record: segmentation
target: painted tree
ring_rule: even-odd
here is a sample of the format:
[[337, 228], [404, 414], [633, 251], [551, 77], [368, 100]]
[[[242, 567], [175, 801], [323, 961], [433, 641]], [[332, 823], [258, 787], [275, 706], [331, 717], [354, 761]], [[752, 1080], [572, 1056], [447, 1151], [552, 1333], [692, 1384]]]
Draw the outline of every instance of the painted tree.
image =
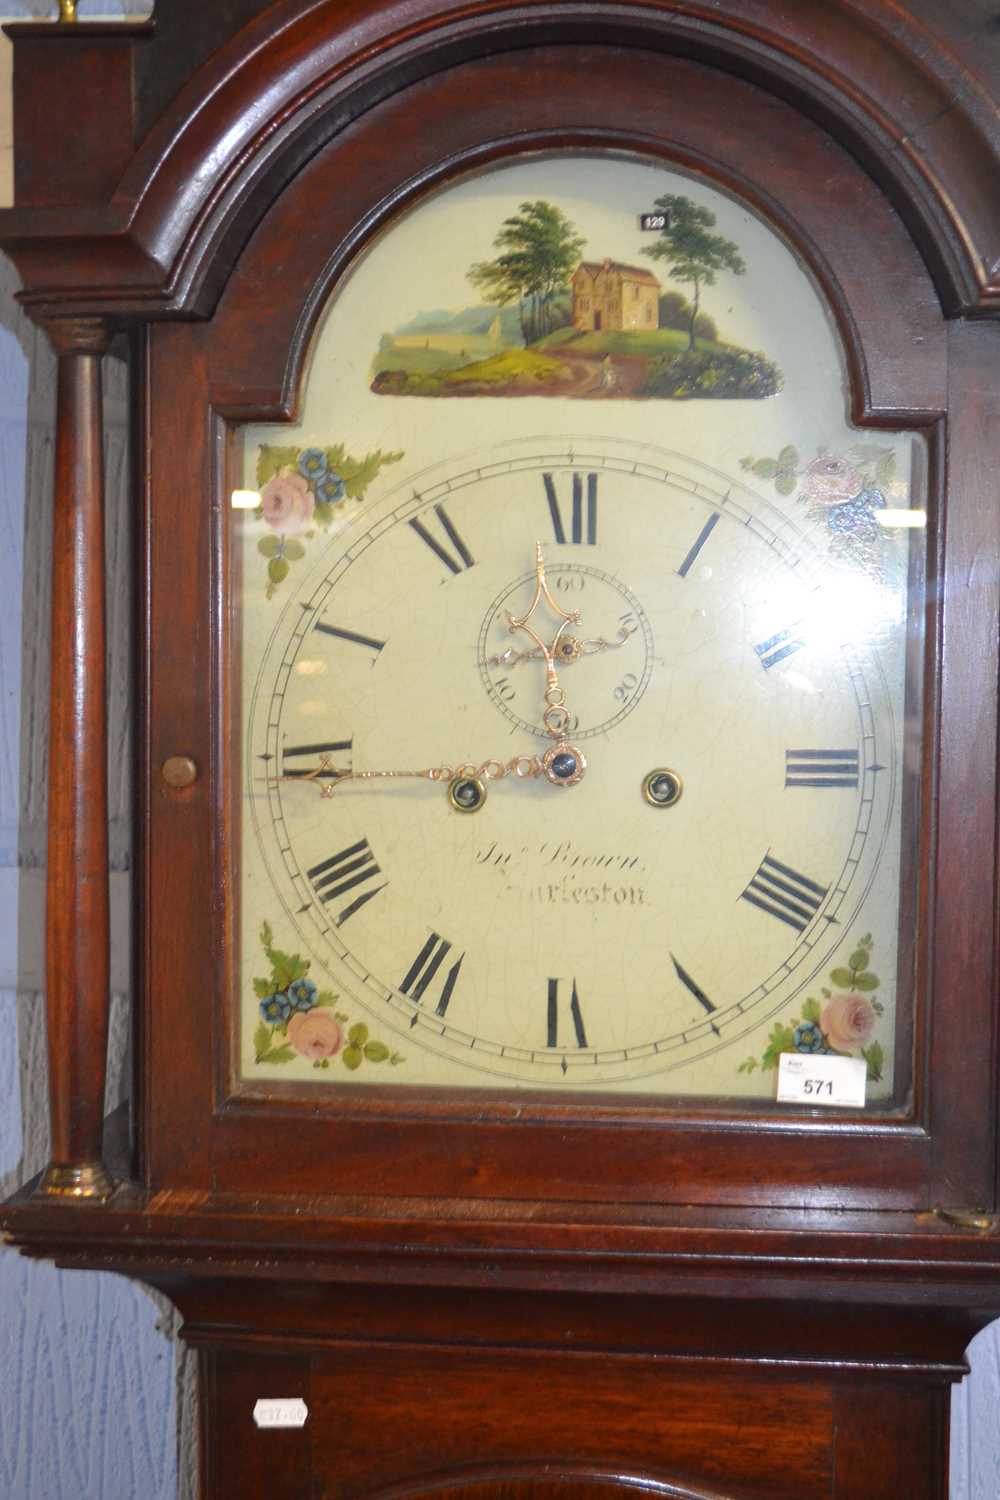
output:
[[688, 322], [689, 350], [694, 348], [702, 287], [715, 286], [719, 271], [729, 271], [737, 275], [744, 274], [746, 267], [736, 244], [723, 236], [711, 233], [716, 223], [715, 214], [684, 196], [667, 194], [657, 199], [655, 208], [665, 211], [667, 222], [656, 242], [643, 250], [644, 254], [656, 260], [668, 262], [667, 271], [674, 280], [692, 285], [693, 291]]
[[494, 241], [494, 247], [502, 253], [494, 260], [473, 264], [468, 273], [469, 279], [489, 302], [501, 305], [518, 304], [524, 343], [531, 344], [552, 330], [552, 298], [566, 286], [579, 260], [585, 241], [558, 208], [543, 199], [520, 203], [518, 214], [505, 219]]

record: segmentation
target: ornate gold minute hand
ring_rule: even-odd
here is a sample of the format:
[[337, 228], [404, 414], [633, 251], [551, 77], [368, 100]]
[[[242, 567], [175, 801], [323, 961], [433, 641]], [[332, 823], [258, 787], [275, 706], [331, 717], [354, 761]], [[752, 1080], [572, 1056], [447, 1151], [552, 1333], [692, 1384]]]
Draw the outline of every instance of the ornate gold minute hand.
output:
[[[533, 601], [523, 618], [506, 615], [511, 632], [526, 631], [545, 663], [547, 680], [543, 721], [547, 733], [556, 741], [544, 754], [436, 766], [414, 770], [392, 769], [348, 770], [335, 767], [328, 753], [321, 753], [317, 767], [277, 777], [277, 781], [317, 781], [322, 798], [332, 798], [338, 785], [345, 781], [381, 781], [416, 779], [447, 783], [449, 800], [456, 811], [476, 812], [486, 799], [488, 782], [511, 776], [520, 780], [543, 777], [552, 785], [566, 787], [577, 784], [586, 770], [586, 760], [581, 751], [563, 738], [570, 721], [554, 663], [568, 625], [579, 623], [580, 611], [565, 611], [552, 597], [546, 581], [541, 543], [536, 541], [536, 580]], [[528, 622], [543, 599], [561, 621], [550, 645], [546, 644]]]
[[[449, 801], [457, 811], [468, 812], [477, 811], [485, 801], [488, 783], [511, 776], [518, 780], [528, 780], [542, 777], [554, 785], [562, 786], [570, 784], [564, 764], [558, 759], [568, 748], [560, 743], [550, 747], [543, 755], [520, 755], [506, 760], [489, 759], [479, 763], [466, 761], [452, 765], [444, 764], [417, 770], [395, 769], [374, 769], [355, 771], [336, 767], [328, 754], [321, 754], [318, 765], [313, 769], [277, 776], [274, 781], [316, 782], [321, 798], [332, 799], [338, 785], [343, 781], [374, 782], [410, 779], [422, 779], [447, 784]], [[583, 763], [576, 780], [582, 775]]]

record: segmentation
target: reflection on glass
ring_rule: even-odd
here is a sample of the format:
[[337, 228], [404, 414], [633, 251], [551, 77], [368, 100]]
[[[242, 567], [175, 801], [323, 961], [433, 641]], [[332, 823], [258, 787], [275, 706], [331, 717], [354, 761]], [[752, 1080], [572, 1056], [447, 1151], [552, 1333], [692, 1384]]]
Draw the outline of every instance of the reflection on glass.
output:
[[[773, 230], [710, 184], [631, 157], [563, 154], [496, 168], [438, 193], [381, 233], [333, 297], [316, 336], [298, 424], [243, 428], [247, 506], [234, 521], [240, 553], [245, 807], [242, 848], [242, 1073], [247, 1080], [601, 1091], [773, 1103], [779, 1056], [788, 1051], [865, 1059], [870, 1106], [891, 1108], [909, 1081], [921, 643], [908, 634], [923, 580], [923, 448], [911, 433], [862, 432], [848, 424], [841, 350], [815, 284]], [[540, 644], [516, 629], [538, 588], [537, 544], [554, 612]], [[684, 792], [665, 809], [643, 791], [651, 767], [668, 767]], [[481, 785], [471, 817], [448, 787], [458, 777]]]

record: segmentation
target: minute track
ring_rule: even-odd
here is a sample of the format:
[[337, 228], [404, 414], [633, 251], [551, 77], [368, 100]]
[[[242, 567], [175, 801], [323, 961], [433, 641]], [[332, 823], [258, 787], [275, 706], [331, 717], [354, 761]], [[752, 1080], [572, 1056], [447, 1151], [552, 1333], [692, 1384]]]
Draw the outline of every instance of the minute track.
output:
[[[581, 1046], [571, 1025], [571, 987], [567, 990], [559, 1044], [571, 1041], [566, 1068], [543, 1055], [543, 1049], [526, 1045], [526, 1034], [517, 1018], [521, 980], [505, 990], [501, 981], [506, 965], [497, 959], [496, 943], [512, 919], [510, 910], [496, 929], [496, 935], [485, 939], [476, 904], [486, 898], [477, 889], [483, 877], [463, 877], [462, 898], [470, 903], [467, 913], [449, 898], [439, 920], [427, 921], [422, 936], [410, 935], [401, 955], [397, 948], [391, 966], [381, 956], [383, 945], [375, 934], [402, 920], [412, 935], [409, 915], [419, 916], [425, 896], [429, 900], [435, 887], [422, 869], [415, 879], [412, 862], [407, 863], [406, 842], [400, 830], [414, 818], [423, 828], [421, 807], [433, 804], [413, 801], [417, 783], [411, 780], [409, 794], [404, 789], [410, 776], [441, 781], [456, 770], [484, 771], [491, 788], [491, 807], [508, 809], [520, 826], [522, 804], [527, 816], [546, 819], [545, 807], [565, 800], [545, 791], [543, 803], [537, 802], [536, 775], [526, 775], [528, 771], [538, 772], [529, 755], [486, 762], [416, 763], [411, 772], [404, 761], [374, 761], [372, 720], [358, 719], [357, 704], [364, 698], [344, 697], [345, 686], [353, 692], [351, 674], [369, 670], [360, 660], [364, 652], [349, 652], [346, 646], [337, 663], [336, 700], [345, 720], [352, 725], [354, 765], [358, 768], [333, 784], [330, 812], [321, 816], [338, 819], [331, 825], [344, 832], [332, 848], [350, 848], [348, 835], [354, 833], [353, 842], [359, 842], [362, 808], [378, 809], [378, 823], [392, 830], [385, 851], [380, 840], [378, 864], [393, 884], [352, 915], [339, 933], [336, 925], [324, 932], [316, 920], [315, 910], [301, 911], [301, 897], [293, 911], [304, 934], [313, 933], [306, 945], [312, 953], [325, 946], [330, 952], [330, 971], [335, 992], [343, 981], [336, 966], [347, 961], [348, 950], [341, 947], [345, 938], [355, 951], [349, 972], [358, 977], [349, 981], [348, 991], [367, 1006], [383, 1028], [388, 1014], [395, 1017], [401, 1040], [418, 1038], [421, 1048], [446, 1061], [452, 1059], [463, 1073], [471, 1071], [492, 1079], [530, 1084], [532, 1080], [548, 1079], [547, 1086], [600, 1088], [603, 1083], [614, 1088], [616, 1080], [663, 1074], [665, 1077], [689, 1062], [712, 1054], [713, 1050], [734, 1040], [768, 1014], [770, 1009], [787, 1003], [792, 972], [805, 984], [822, 962], [827, 949], [811, 930], [774, 922], [774, 927], [788, 927], [789, 941], [784, 945], [781, 962], [760, 970], [761, 982], [754, 983], [753, 976], [747, 975], [747, 983], [721, 986], [697, 942], [677, 964], [697, 987], [697, 993], [677, 973], [677, 993], [705, 1017], [696, 1026], [690, 1009], [685, 1014], [677, 998], [664, 1014], [663, 991], [658, 992], [661, 1009], [657, 1025], [651, 1020], [652, 995], [647, 999], [643, 990], [637, 1015], [651, 1011], [639, 1030], [623, 1031], [619, 1045], [610, 1045], [611, 1038], [603, 1034], [604, 1025], [594, 997], [606, 993], [601, 1006], [611, 1005], [614, 994], [621, 992], [597, 982], [594, 972], [578, 968], [577, 999], [582, 1019], [586, 997], [585, 1046]], [[512, 526], [517, 510], [492, 498], [492, 512], [482, 500], [473, 505], [468, 502], [478, 484], [491, 485], [490, 494], [531, 497], [523, 461], [492, 464], [483, 460], [467, 476], [453, 470], [438, 488], [424, 475], [418, 490], [422, 513], [430, 513], [430, 525], [438, 526], [434, 507], [444, 501], [447, 513], [460, 522], [462, 534], [470, 537], [469, 556], [476, 556], [475, 569], [462, 568], [461, 575], [433, 578], [433, 570], [422, 568], [419, 574], [412, 563], [412, 577], [420, 579], [420, 590], [406, 601], [410, 671], [415, 681], [434, 681], [436, 657], [425, 645], [420, 632], [431, 591], [440, 590], [440, 597], [474, 601], [480, 575], [488, 588], [495, 573], [502, 566], [509, 577], [516, 576], [505, 558], [514, 547], [524, 546]], [[678, 476], [681, 463], [663, 464], [657, 475], [648, 462], [640, 472], [634, 464], [629, 471], [615, 463], [616, 484], [621, 489], [623, 514], [639, 514], [636, 505], [657, 506], [655, 513], [659, 530], [669, 534], [674, 528], [664, 528], [662, 522], [671, 513], [666, 507], [679, 503], [687, 517], [698, 515], [691, 508], [695, 503], [705, 506], [701, 522], [685, 522], [688, 537], [698, 537], [710, 516], [718, 516], [702, 548], [703, 557], [711, 545], [712, 568], [718, 574], [725, 567], [731, 540], [751, 537], [750, 545], [761, 548], [767, 570], [793, 562], [787, 530], [783, 537], [769, 537], [759, 515], [754, 517], [752, 532], [735, 512], [741, 502], [740, 487], [730, 484], [727, 491], [713, 488], [703, 473], [691, 484], [681, 484], [673, 476]], [[408, 500], [387, 505], [377, 535], [356, 538], [351, 544], [351, 559], [335, 561], [323, 580], [313, 582], [308, 607], [315, 613], [325, 608], [331, 611], [335, 585], [342, 605], [339, 606], [340, 618], [360, 618], [360, 611], [348, 606], [352, 598], [370, 597], [357, 590], [353, 594], [344, 591], [357, 570], [361, 581], [363, 567], [367, 578], [392, 576], [393, 567], [384, 560], [392, 555], [391, 540], [400, 524], [406, 525], [417, 496], [411, 491]], [[371, 622], [371, 639], [386, 639], [384, 650], [379, 653], [378, 685], [373, 678], [357, 676], [358, 694], [377, 693], [387, 708], [390, 701], [386, 696], [395, 690], [392, 685], [405, 682], [396, 663], [406, 655], [400, 649], [406, 642], [399, 627], [380, 628], [370, 604], [365, 619]], [[857, 823], [858, 840], [852, 845], [853, 809], [838, 836], [850, 859], [843, 866], [843, 877], [831, 878], [823, 913], [837, 914], [843, 926], [843, 907], [864, 866], [855, 856], [864, 850], [867, 824]], [[400, 989], [429, 932], [460, 932], [463, 935], [454, 953], [444, 956], [415, 1007], [412, 996], [424, 972], [408, 983], [409, 995]], [[287, 659], [290, 678], [276, 716], [276, 727], [282, 728], [297, 748], [319, 744], [319, 739], [293, 730], [296, 705], [306, 693], [316, 697], [308, 676], [301, 679], [293, 673], [297, 654]], [[874, 699], [869, 667], [847, 647], [836, 660], [831, 670], [842, 672], [842, 681], [858, 700], [857, 714], [868, 714], [867, 705]], [[705, 587], [701, 572], [692, 566], [687, 577], [676, 577], [678, 569], [687, 555], [675, 541], [671, 569], [659, 575], [674, 577], [673, 589], [684, 591], [685, 609], [699, 601], [698, 590]], [[557, 913], [550, 911], [551, 902], [562, 900], [562, 887], [539, 884], [544, 877], [535, 876], [532, 899], [544, 900], [545, 905], [533, 919], [540, 933]], [[275, 784], [275, 789], [287, 805], [296, 829], [307, 825], [306, 810], [312, 801], [296, 790], [293, 783]], [[572, 691], [575, 711], [578, 693], [589, 692], [587, 673], [595, 662], [613, 663], [618, 652], [606, 651], [576, 665], [567, 685]], [[532, 672], [544, 679], [544, 655], [518, 662], [516, 690], [522, 696], [539, 690], [533, 686]], [[604, 458], [582, 443], [574, 448], [573, 461], [584, 472], [602, 473], [606, 459], [610, 465], [614, 455], [605, 455]], [[592, 556], [598, 564], [613, 560], [612, 511], [603, 522]], [[440, 838], [429, 830], [421, 835], [432, 870], [438, 870], [447, 850], [452, 848], [451, 832], [441, 843], [440, 855], [435, 848]], [[366, 778], [370, 783], [400, 781], [400, 798], [379, 795], [377, 803], [361, 796]], [[581, 878], [592, 899], [609, 903], [614, 899], [610, 887], [603, 896], [601, 882], [592, 877], [574, 877], [579, 885]], [[664, 893], [651, 886], [647, 875], [644, 899], [651, 913], [662, 908]], [[452, 987], [444, 996], [446, 1002], [442, 1015], [437, 1010], [444, 984], [460, 954], [464, 956]], [[457, 824], [476, 825], [477, 819], [455, 819], [445, 808], [435, 815], [442, 830]], [[809, 588], [815, 586], [808, 554], [797, 562], [796, 573]], [[540, 471], [558, 473], [558, 464], [546, 452], [531, 466], [536, 477]], [[868, 764], [874, 757], [866, 731], [859, 738], [859, 775], [862, 764]], [[658, 660], [668, 659], [669, 630], [659, 623], [657, 640]], [[793, 844], [784, 845], [792, 871], [809, 868]], [[822, 740], [802, 732], [799, 736], [787, 735], [786, 744], [808, 746], [822, 744]], [[504, 516], [503, 529], [487, 534], [482, 528], [484, 516]], [[494, 781], [517, 779], [526, 783], [521, 791], [497, 787], [495, 804], [492, 799]], [[436, 706], [423, 733], [424, 742], [437, 732], [434, 725], [445, 720]], [[575, 605], [573, 576], [565, 574], [565, 589], [558, 597]], [[407, 711], [400, 713], [393, 704], [391, 722], [396, 723], [409, 735]], [[771, 640], [763, 631], [745, 635], [743, 650], [751, 649], [755, 640]], [[364, 894], [373, 881], [339, 897], [342, 909], [357, 894]], [[633, 773], [626, 784], [638, 801], [642, 774]], [[686, 778], [686, 795], [681, 806], [682, 811], [694, 805], [690, 777]], [[767, 691], [778, 681], [778, 673], [756, 671], [767, 681]], [[448, 619], [447, 630], [456, 629], [451, 616], [455, 608], [471, 607], [463, 603], [451, 607], [442, 619]], [[836, 746], [848, 743], [846, 735], [831, 734], [826, 743]], [[369, 761], [368, 773], [360, 762], [359, 732]], [[319, 861], [319, 852], [303, 863], [311, 871]], [[588, 581], [601, 570], [587, 569], [581, 574]], [[513, 610], [515, 618], [523, 618], [525, 602]], [[624, 651], [633, 639], [629, 634], [618, 649]], [[673, 837], [672, 833], [657, 835], [659, 844]], [[620, 603], [612, 618], [617, 619], [626, 610]], [[444, 530], [436, 533], [446, 547], [449, 545]], [[642, 906], [635, 906], [636, 918], [641, 923]], [[403, 823], [397, 823], [397, 804], [402, 811]], [[759, 923], [768, 919], [762, 912], [753, 919]], [[570, 535], [570, 521], [564, 512], [564, 525]], [[740, 902], [750, 918], [750, 902]], [[296, 653], [306, 654], [304, 645], [295, 646]], [[539, 824], [538, 838], [541, 839], [547, 830]], [[615, 737], [609, 736], [608, 745], [615, 749]], [[750, 869], [759, 861], [759, 854], [754, 854]], [[561, 972], [574, 973], [568, 962]], [[650, 811], [649, 820], [664, 816]], [[491, 844], [495, 839], [495, 831], [486, 836]], [[474, 530], [468, 518], [478, 517]], [[298, 834], [292, 834], [293, 855]], [[554, 961], [548, 971], [560, 972]], [[466, 915], [474, 917], [469, 931]], [[437, 642], [438, 636], [428, 635], [425, 639]], [[609, 796], [606, 782], [601, 798]], [[725, 916], [725, 907], [720, 908], [720, 920]], [[712, 614], [705, 616], [711, 629]], [[355, 659], [360, 663], [356, 669], [350, 666]], [[370, 813], [363, 814], [369, 827]], [[335, 762], [338, 771], [348, 769]], [[661, 497], [657, 485], [665, 486]], [[737, 521], [738, 529], [728, 529]], [[738, 896], [741, 885], [732, 894]]]

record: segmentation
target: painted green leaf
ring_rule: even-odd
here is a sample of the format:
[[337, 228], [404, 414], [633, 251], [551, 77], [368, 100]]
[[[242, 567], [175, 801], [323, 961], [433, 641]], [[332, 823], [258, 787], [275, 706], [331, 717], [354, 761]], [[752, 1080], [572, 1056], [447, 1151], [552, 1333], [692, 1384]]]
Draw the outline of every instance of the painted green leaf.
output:
[[282, 1064], [294, 1060], [296, 1055], [295, 1050], [288, 1044], [272, 1049], [261, 1060], [268, 1063], [277, 1063]]
[[271, 560], [268, 565], [268, 575], [272, 583], [276, 585], [281, 583], [287, 577], [289, 570], [289, 563], [282, 557], [271, 558]]
[[253, 980], [254, 991], [259, 998], [266, 999], [275, 993], [276, 988], [273, 980], [258, 977]]
[[354, 1047], [360, 1048], [364, 1046], [368, 1039], [369, 1033], [368, 1027], [363, 1023], [357, 1023], [349, 1029], [348, 1036], [349, 1043]]
[[763, 479], [771, 479], [775, 477], [778, 472], [778, 464], [774, 459], [766, 458], [753, 461], [752, 468], [753, 472]]
[[841, 988], [850, 989], [854, 983], [854, 975], [850, 969], [846, 968], [836, 968], [831, 971], [830, 976], [832, 982], [836, 987]]
[[403, 456], [401, 452], [383, 454], [379, 449], [359, 461], [351, 460], [346, 458], [331, 466], [337, 469], [343, 479], [347, 496], [351, 498], [361, 498], [367, 488], [373, 481], [383, 465], [397, 462]]
[[317, 501], [314, 510], [314, 518], [317, 523], [324, 527], [328, 527], [334, 516], [335, 510], [333, 504], [327, 502]]
[[315, 1003], [317, 1007], [328, 1007], [335, 1004], [337, 997], [333, 992], [326, 991], [322, 991], [317, 994]]
[[870, 956], [870, 950], [863, 948], [859, 948], [851, 954], [848, 962], [851, 969], [856, 971], [860, 971], [866, 969]]
[[767, 1047], [761, 1061], [761, 1065], [765, 1070], [777, 1068], [780, 1054], [794, 1051], [794, 1031], [792, 1027], [778, 1023], [772, 1029]]
[[253, 1039], [256, 1061], [260, 1061], [269, 1048], [272, 1035], [270, 1028], [262, 1022], [255, 1029]]
[[284, 546], [284, 556], [290, 561], [301, 560], [305, 555], [305, 548], [301, 543], [293, 539], [286, 539]]
[[738, 1066], [737, 1072], [750, 1074], [757, 1069], [758, 1064], [754, 1057], [748, 1057]]
[[363, 1059], [363, 1053], [360, 1047], [354, 1046], [348, 1046], [342, 1054], [344, 1065], [351, 1070], [355, 1070], [360, 1066]]
[[876, 1015], [880, 1016], [884, 1014], [885, 1008], [881, 1001], [873, 998], [871, 1002], [872, 1008]]
[[272, 948], [269, 955], [273, 965], [275, 986], [277, 990], [286, 990], [293, 981], [306, 975], [309, 968], [309, 961], [303, 959], [297, 954], [291, 955]]
[[894, 451], [889, 451], [880, 458], [876, 467], [876, 481], [879, 486], [885, 486], [891, 483], [895, 477], [896, 465], [896, 460]]
[[274, 558], [278, 553], [280, 546], [280, 541], [275, 535], [270, 534], [263, 537], [258, 541], [257, 548], [262, 555], [267, 558]]
[[863, 992], [870, 992], [878, 988], [880, 981], [873, 973], [868, 972], [860, 974], [855, 977], [854, 984], [856, 989]]
[[867, 1078], [872, 1081], [880, 1081], [882, 1077], [882, 1072], [884, 1061], [884, 1055], [882, 1047], [878, 1042], [874, 1042], [867, 1048], [863, 1050], [862, 1055], [867, 1065]]
[[260, 942], [265, 949], [270, 947], [273, 941], [273, 933], [269, 923], [264, 920], [260, 930]]
[[819, 1003], [814, 997], [808, 997], [804, 1003], [802, 1009], [802, 1020], [815, 1023], [820, 1022], [821, 1008]]
[[799, 463], [799, 454], [797, 449], [792, 445], [785, 445], [778, 454], [778, 463], [783, 469], [796, 468]]
[[262, 490], [267, 482], [284, 468], [297, 466], [299, 449], [293, 446], [282, 446], [260, 445], [257, 464], [257, 487]]
[[376, 1041], [368, 1041], [364, 1047], [364, 1055], [367, 1060], [374, 1063], [378, 1063], [386, 1061], [390, 1055], [390, 1049], [383, 1043]]
[[784, 496], [792, 494], [797, 487], [797, 479], [795, 475], [782, 472], [777, 475], [775, 479], [775, 487], [778, 493]]

